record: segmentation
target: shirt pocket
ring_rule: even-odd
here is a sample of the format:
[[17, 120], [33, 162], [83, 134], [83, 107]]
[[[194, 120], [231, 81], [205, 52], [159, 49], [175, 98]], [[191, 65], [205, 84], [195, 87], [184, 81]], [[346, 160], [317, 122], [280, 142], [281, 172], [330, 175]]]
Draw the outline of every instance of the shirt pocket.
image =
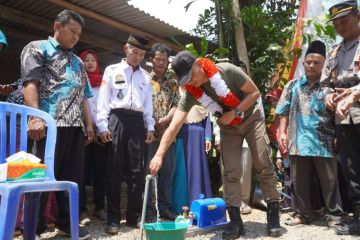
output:
[[318, 93], [314, 95], [311, 101], [311, 106], [315, 113], [320, 114], [324, 114], [324, 113], [326, 109], [324, 99], [325, 97], [323, 93], [322, 92], [318, 92]]
[[114, 97], [117, 97], [118, 99], [122, 99], [126, 96], [128, 87], [129, 87], [129, 84], [126, 82], [125, 77], [123, 74], [119, 73], [120, 74], [115, 75], [112, 80], [112, 85]]

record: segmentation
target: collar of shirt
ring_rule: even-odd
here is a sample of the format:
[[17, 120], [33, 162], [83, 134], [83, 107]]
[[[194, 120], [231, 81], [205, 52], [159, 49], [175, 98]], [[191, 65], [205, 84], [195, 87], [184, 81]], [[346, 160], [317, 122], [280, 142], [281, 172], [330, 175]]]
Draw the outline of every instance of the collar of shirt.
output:
[[76, 52], [75, 49], [64, 49], [58, 41], [54, 38], [50, 36], [49, 35], [48, 40], [52, 46], [56, 49], [60, 49], [61, 50], [67, 54], [75, 54], [76, 56]]
[[[133, 67], [130, 65], [128, 63], [126, 59], [127, 58], [123, 58], [121, 62], [121, 66], [122, 66], [124, 70], [128, 70], [129, 69], [133, 70]], [[138, 70], [140, 70], [140, 65], [137, 65], [135, 69], [135, 71]]]
[[302, 75], [304, 76], [300, 79], [300, 84], [302, 87], [307, 84], [308, 86], [309, 84], [309, 87], [314, 88], [312, 87], [317, 87], [319, 84], [319, 80], [315, 82], [313, 86], [310, 86], [310, 85], [307, 79], [306, 75]]
[[357, 39], [356, 37], [355, 39], [347, 41], [346, 40], [346, 44], [345, 45], [345, 41], [344, 39], [341, 43], [341, 49], [344, 51], [348, 51], [354, 47], [359, 41], [358, 37]]
[[163, 82], [167, 80], [168, 80], [165, 73], [164, 72], [163, 78], [159, 80], [157, 75], [156, 75], [154, 71], [151, 71], [150, 75], [150, 79], [158, 82]]
[[58, 43], [56, 39], [50, 36], [48, 37], [48, 41], [49, 41], [51, 45], [53, 45], [54, 48], [56, 48], [60, 47], [60, 43]]

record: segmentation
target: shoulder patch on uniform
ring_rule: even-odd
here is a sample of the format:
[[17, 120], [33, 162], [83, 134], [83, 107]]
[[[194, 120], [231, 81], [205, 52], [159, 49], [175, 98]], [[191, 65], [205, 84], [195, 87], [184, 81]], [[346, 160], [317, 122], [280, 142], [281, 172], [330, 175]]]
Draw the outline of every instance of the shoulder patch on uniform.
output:
[[335, 44], [330, 51], [330, 53], [329, 58], [333, 58], [336, 57], [337, 53], [341, 46], [341, 44]]

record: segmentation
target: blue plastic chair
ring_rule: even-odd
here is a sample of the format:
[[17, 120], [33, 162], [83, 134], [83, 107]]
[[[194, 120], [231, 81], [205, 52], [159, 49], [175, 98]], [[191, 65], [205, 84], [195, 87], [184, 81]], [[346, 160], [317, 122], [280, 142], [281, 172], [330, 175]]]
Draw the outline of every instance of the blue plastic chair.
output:
[[27, 139], [28, 141], [27, 128], [28, 118], [31, 116], [39, 117], [45, 121], [47, 126], [45, 155], [44, 159], [47, 166], [46, 173], [46, 179], [40, 180], [17, 182], [4, 182], [0, 183], [0, 193], [1, 197], [0, 208], [0, 239], [8, 240], [13, 238], [13, 233], [15, 228], [20, 196], [25, 193], [24, 216], [24, 239], [35, 239], [36, 228], [38, 219], [39, 205], [40, 196], [41, 192], [54, 191], [67, 191], [69, 195], [71, 219], [71, 227], [72, 239], [78, 239], [79, 230], [78, 193], [78, 187], [76, 183], [65, 181], [56, 181], [54, 174], [54, 155], [56, 140], [56, 127], [54, 119], [48, 114], [39, 110], [25, 106], [14, 104], [0, 102], [0, 163], [4, 163], [7, 155], [13, 155], [16, 151], [17, 123], [20, 123], [20, 151], [27, 151]]

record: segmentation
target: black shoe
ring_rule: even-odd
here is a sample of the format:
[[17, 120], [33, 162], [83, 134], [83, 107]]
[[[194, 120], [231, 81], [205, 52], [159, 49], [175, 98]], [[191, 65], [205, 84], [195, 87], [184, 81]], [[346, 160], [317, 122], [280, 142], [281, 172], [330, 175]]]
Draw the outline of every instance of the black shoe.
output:
[[[90, 234], [88, 230], [84, 227], [79, 227], [79, 235], [78, 239], [80, 240], [84, 240], [90, 238]], [[71, 235], [70, 229], [66, 229], [58, 228], [58, 235], [63, 236], [70, 237]]]
[[336, 234], [341, 235], [349, 235], [360, 236], [360, 221], [353, 220], [349, 222], [351, 223], [340, 225], [342, 226], [337, 226], [335, 229]]
[[350, 222], [341, 226], [336, 227], [335, 230], [336, 234], [341, 235], [349, 235], [360, 236], [360, 205], [355, 205], [354, 207], [353, 205], [354, 215], [352, 219]]
[[282, 232], [282, 228], [280, 226], [279, 207], [279, 203], [277, 202], [270, 202], [272, 203], [267, 203], [267, 228], [268, 236], [273, 237], [277, 237], [281, 236]]
[[105, 228], [105, 232], [108, 234], [114, 235], [118, 233], [120, 229], [120, 224], [112, 223], [108, 224], [107, 224]]
[[240, 211], [239, 207], [228, 207], [227, 209], [229, 214], [230, 220], [230, 221], [227, 226], [223, 233], [222, 238], [222, 239], [226, 240], [230, 240], [237, 239], [242, 235], [245, 235], [244, 226], [243, 227], [243, 222], [240, 215]]
[[169, 209], [166, 209], [160, 212], [160, 218], [165, 219], [172, 221], [174, 221], [178, 215], [177, 216], [174, 212]]

